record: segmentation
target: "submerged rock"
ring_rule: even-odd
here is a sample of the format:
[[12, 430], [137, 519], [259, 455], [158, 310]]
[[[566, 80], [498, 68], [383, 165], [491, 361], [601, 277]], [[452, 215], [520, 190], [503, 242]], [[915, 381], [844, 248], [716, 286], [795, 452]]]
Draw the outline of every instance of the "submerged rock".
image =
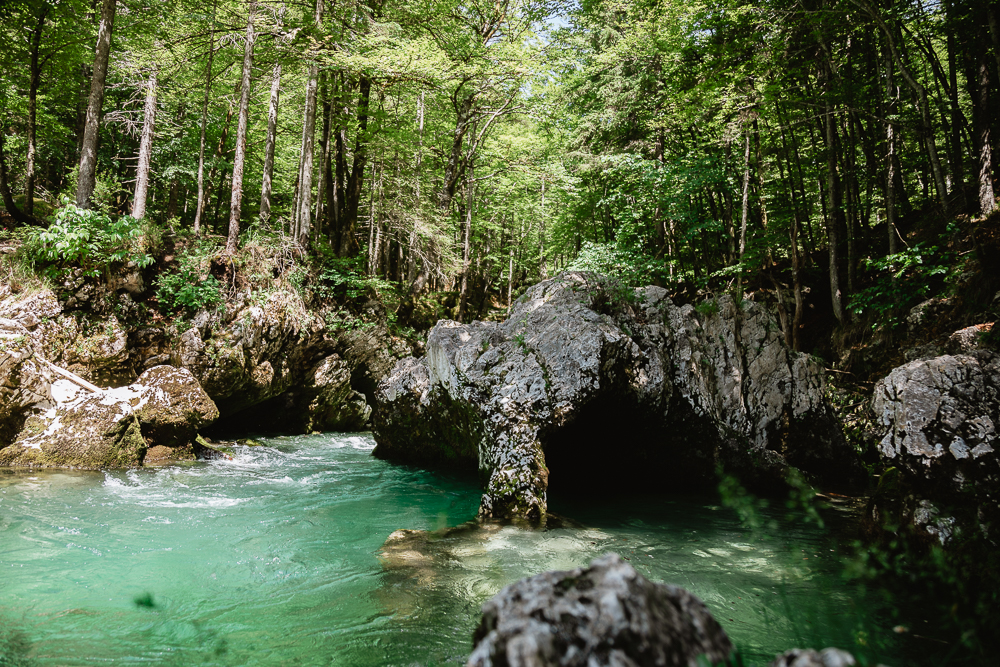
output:
[[734, 648], [725, 632], [698, 598], [678, 587], [650, 582], [616, 554], [609, 554], [593, 561], [589, 568], [545, 573], [519, 581], [505, 588], [483, 606], [481, 621], [474, 634], [474, 648], [467, 663], [468, 667], [622, 666], [637, 665], [690, 666], [721, 663], [731, 657]]
[[89, 469], [130, 467], [142, 465], [148, 448], [155, 447], [154, 458], [170, 458], [164, 448], [180, 451], [172, 458], [189, 458], [198, 429], [209, 424], [219, 416], [217, 408], [189, 371], [162, 365], [144, 372], [135, 383], [124, 387], [96, 392], [84, 390], [63, 379], [51, 385], [52, 404], [36, 406], [46, 410], [29, 416], [14, 443], [0, 450], [0, 465], [51, 467], [69, 467]]
[[986, 529], [999, 518], [1000, 462], [997, 452], [997, 427], [1000, 422], [1000, 355], [987, 350], [975, 350], [968, 354], [940, 356], [911, 362], [895, 369], [876, 385], [872, 406], [883, 431], [879, 451], [884, 463], [897, 469], [901, 488], [908, 494], [896, 512], [912, 524], [942, 543], [947, 543], [956, 529], [956, 519], [949, 511], [976, 515], [971, 521]]
[[854, 657], [848, 652], [835, 648], [827, 648], [820, 651], [809, 649], [791, 649], [778, 656], [770, 663], [768, 667], [852, 667], [858, 664]]
[[661, 287], [627, 290], [592, 274], [567, 273], [532, 287], [516, 302], [504, 323], [441, 321], [429, 334], [424, 359], [403, 358], [379, 387], [378, 406], [373, 418], [377, 456], [416, 463], [453, 463], [478, 467], [485, 487], [480, 517], [541, 519], [545, 514], [548, 484], [577, 480], [603, 489], [617, 481], [631, 485], [688, 486], [713, 483], [718, 465], [763, 484], [778, 481], [791, 465], [827, 481], [843, 483], [857, 476], [858, 463], [824, 397], [823, 369], [815, 360], [786, 348], [775, 320], [761, 306], [724, 296], [699, 308], [674, 305]]

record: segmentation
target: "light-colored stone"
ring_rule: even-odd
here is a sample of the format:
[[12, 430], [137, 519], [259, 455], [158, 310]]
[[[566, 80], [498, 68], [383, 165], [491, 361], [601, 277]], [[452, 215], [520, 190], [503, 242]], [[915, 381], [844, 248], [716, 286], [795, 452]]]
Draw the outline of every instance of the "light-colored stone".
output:
[[700, 312], [689, 305], [676, 306], [661, 288], [651, 287], [630, 292], [592, 274], [568, 273], [531, 287], [514, 305], [504, 323], [440, 321], [428, 336], [424, 359], [402, 359], [380, 386], [374, 426], [378, 455], [418, 463], [474, 461], [486, 486], [480, 509], [481, 517], [541, 519], [545, 513], [549, 472], [545, 450], [563, 427], [616, 405], [653, 425], [656, 442], [628, 443], [610, 456], [625, 456], [642, 448], [657, 459], [666, 479], [714, 480], [717, 464], [764, 479], [779, 479], [789, 464], [831, 478], [849, 479], [857, 472], [856, 461], [824, 396], [823, 367], [807, 356], [787, 350], [774, 319], [760, 306], [723, 297]]
[[481, 621], [474, 634], [474, 648], [466, 667], [506, 665], [513, 667], [623, 667], [649, 665], [696, 667], [701, 664], [720, 664], [731, 657], [734, 648], [725, 632], [700, 600], [680, 587], [650, 582], [614, 553], [593, 561], [589, 567], [570, 571], [548, 572], [509, 585], [483, 606]]

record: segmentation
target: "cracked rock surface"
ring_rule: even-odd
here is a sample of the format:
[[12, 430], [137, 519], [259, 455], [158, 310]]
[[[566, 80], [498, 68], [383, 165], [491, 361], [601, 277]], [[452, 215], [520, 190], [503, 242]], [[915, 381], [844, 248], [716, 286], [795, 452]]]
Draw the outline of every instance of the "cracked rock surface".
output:
[[698, 598], [679, 587], [650, 582], [616, 554], [609, 554], [593, 561], [590, 567], [567, 571], [547, 572], [509, 585], [483, 606], [481, 621], [473, 636], [475, 646], [466, 667], [542, 667], [550, 665], [590, 667], [610, 666], [623, 667], [644, 665], [691, 666], [721, 663], [730, 657], [733, 647], [725, 632]]
[[976, 350], [967, 354], [947, 355], [913, 361], [894, 370], [876, 385], [872, 406], [883, 433], [879, 446], [880, 455], [886, 464], [897, 468], [902, 479], [915, 496], [907, 499], [905, 512], [911, 519], [912, 523], [943, 543], [953, 535], [955, 520], [945, 510], [973, 509], [978, 516], [976, 520], [984, 528], [998, 518], [997, 490], [1000, 486], [1000, 458], [997, 453], [997, 429], [1000, 422], [1000, 354], [987, 350]]
[[[649, 287], [632, 291], [593, 274], [573, 272], [534, 285], [514, 305], [503, 323], [440, 321], [429, 334], [424, 358], [403, 358], [379, 385], [373, 422], [378, 456], [419, 464], [453, 463], [478, 466], [485, 489], [480, 506], [480, 517], [540, 519], [546, 514], [548, 479], [560, 472], [551, 462], [591, 456], [594, 469], [614, 460], [629, 459], [636, 470], [655, 471], [665, 483], [713, 483], [717, 466], [766, 483], [779, 479], [791, 465], [824, 480], [843, 483], [856, 477], [859, 467], [824, 396], [824, 370], [815, 360], [787, 349], [773, 317], [759, 305], [722, 297], [700, 309], [674, 305], [662, 288]], [[633, 436], [606, 444], [604, 451], [583, 450], [583, 442], [606, 423], [634, 426]]]

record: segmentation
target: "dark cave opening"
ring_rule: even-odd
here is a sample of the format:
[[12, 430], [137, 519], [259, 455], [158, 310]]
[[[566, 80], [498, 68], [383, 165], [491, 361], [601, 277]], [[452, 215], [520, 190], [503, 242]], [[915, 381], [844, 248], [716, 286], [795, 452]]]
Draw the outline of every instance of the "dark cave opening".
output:
[[610, 493], [662, 494], [713, 489], [717, 483], [713, 456], [715, 432], [705, 428], [705, 419], [685, 413], [686, 401], [664, 411], [640, 405], [631, 397], [609, 392], [580, 408], [572, 421], [543, 435], [543, 448], [549, 473], [548, 496], [589, 496]]

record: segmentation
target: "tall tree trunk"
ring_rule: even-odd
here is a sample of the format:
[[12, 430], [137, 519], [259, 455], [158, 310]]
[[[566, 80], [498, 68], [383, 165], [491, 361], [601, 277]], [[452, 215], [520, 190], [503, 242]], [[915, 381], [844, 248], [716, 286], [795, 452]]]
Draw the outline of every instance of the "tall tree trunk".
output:
[[541, 181], [540, 216], [539, 217], [540, 224], [539, 237], [539, 272], [541, 279], [545, 280], [548, 276], [546, 263], [545, 246], [545, 236], [546, 232], [545, 219], [545, 175], [543, 174]]
[[854, 0], [856, 4], [860, 4], [872, 16], [884, 33], [892, 56], [904, 80], [916, 95], [921, 119], [921, 132], [930, 165], [939, 202], [945, 215], [949, 215], [950, 209], [944, 174], [937, 151], [927, 92], [924, 86], [920, 83], [907, 66], [904, 60], [902, 37], [898, 26], [889, 26], [875, 9], [860, 0]]
[[840, 288], [840, 257], [839, 248], [841, 240], [841, 231], [844, 225], [842, 205], [842, 193], [837, 161], [837, 127], [834, 108], [831, 98], [831, 74], [829, 62], [824, 62], [821, 66], [821, 75], [824, 85], [824, 110], [823, 121], [827, 168], [826, 179], [827, 211], [826, 224], [829, 264], [829, 275], [833, 312], [839, 323], [846, 323], [847, 315], [843, 305], [845, 296]]
[[33, 215], [34, 194], [35, 186], [35, 161], [37, 153], [36, 133], [37, 127], [37, 94], [40, 83], [41, 71], [39, 60], [40, 45], [49, 6], [43, 4], [35, 27], [31, 34], [30, 49], [28, 107], [27, 148], [26, 162], [25, 213], [29, 216]]
[[100, 117], [103, 100], [117, 0], [103, 0], [101, 10], [90, 91], [88, 102], [79, 166], [76, 200], [78, 206], [88, 208], [96, 184], [97, 150]]
[[353, 161], [345, 191], [344, 212], [339, 244], [338, 255], [342, 257], [353, 256], [358, 252], [359, 248], [354, 237], [354, 231], [357, 225], [358, 211], [363, 191], [364, 175], [367, 162], [367, 133], [371, 84], [371, 79], [363, 75], [359, 81], [358, 130], [353, 153]]
[[230, 218], [226, 248], [226, 254], [232, 255], [237, 251], [243, 190], [243, 181], [250, 94], [253, 49], [256, 37], [253, 22], [256, 9], [256, 0], [250, 0], [246, 32], [241, 85], [242, 90], [239, 111], [232, 180]]
[[[471, 232], [474, 202], [474, 158], [469, 157], [468, 166], [466, 217], [464, 227], [463, 254], [458, 321], [464, 322], [467, 314], [468, 292], [468, 280], [471, 267], [470, 263], [471, 253]], [[541, 265], [544, 271], [544, 241], [542, 241], [541, 249], [542, 255]], [[544, 208], [544, 177], [542, 183], [542, 199]], [[544, 239], [543, 233], [540, 238]], [[541, 226], [544, 228], [544, 221]]]
[[897, 144], [898, 129], [893, 119], [897, 111], [899, 92], [894, 82], [891, 56], [886, 53], [886, 92], [888, 101], [885, 126], [886, 130], [886, 170], [885, 201], [889, 247], [889, 254], [895, 254], [899, 251], [898, 246], [899, 237], [898, 232], [897, 192], [896, 183], [899, 176], [897, 172], [898, 167]]
[[438, 206], [444, 210], [449, 209], [462, 175], [463, 168], [462, 159], [464, 138], [469, 128], [473, 115], [472, 110], [475, 98], [472, 94], [460, 97], [460, 88], [452, 97], [453, 104], [456, 114], [456, 123], [452, 138], [452, 144], [448, 160], [445, 166], [442, 188], [438, 196]]
[[325, 203], [331, 152], [331, 105], [329, 97], [328, 80], [327, 74], [324, 72], [320, 74], [320, 94], [323, 123], [320, 138], [320, 146], [321, 156], [318, 177], [315, 219], [317, 228], [322, 228], [322, 221], [325, 216]]
[[280, 90], [281, 66], [280, 61], [275, 63], [273, 70], [269, 104], [267, 134], [265, 144], [265, 156], [263, 172], [259, 220], [263, 224], [270, 219], [275, 146], [276, 142], [276, 129]]
[[131, 217], [141, 220], [145, 215], [148, 189], [152, 147], [155, 129], [155, 119], [157, 100], [157, 69], [154, 65], [146, 85], [146, 92], [144, 110], [144, 120], [139, 151], [136, 180]]
[[[743, 261], [746, 246], [747, 226], [749, 214], [749, 191], [750, 169], [750, 135], [746, 132], [745, 141], [742, 189], [741, 220], [738, 253], [739, 262]], [[742, 269], [739, 274], [742, 276]]]
[[202, 109], [199, 156], [197, 178], [197, 201], [193, 229], [195, 234], [199, 234], [202, 220], [202, 216], [206, 206], [206, 190], [204, 178], [204, 159], [209, 101], [211, 91], [212, 73], [212, 67], [214, 56], [214, 32], [217, 4], [217, 0], [213, 0], [212, 21], [210, 27], [210, 45], [206, 74], [206, 83]]
[[[295, 241], [303, 248], [308, 247], [308, 240], [311, 229], [312, 213], [312, 195], [314, 148], [319, 71], [317, 62], [313, 61], [309, 67], [305, 101], [303, 134], [299, 168], [299, 186], [297, 203], [295, 210], [293, 225]], [[315, 0], [314, 22], [318, 30], [321, 26], [324, 6], [324, 0]]]
[[981, 47], [977, 56], [977, 94], [974, 103], [976, 107], [975, 119], [978, 125], [976, 135], [979, 173], [978, 177], [979, 207], [981, 215], [986, 216], [996, 208], [996, 203], [992, 177], [993, 175], [991, 137], [990, 92], [989, 66], [985, 49]]

